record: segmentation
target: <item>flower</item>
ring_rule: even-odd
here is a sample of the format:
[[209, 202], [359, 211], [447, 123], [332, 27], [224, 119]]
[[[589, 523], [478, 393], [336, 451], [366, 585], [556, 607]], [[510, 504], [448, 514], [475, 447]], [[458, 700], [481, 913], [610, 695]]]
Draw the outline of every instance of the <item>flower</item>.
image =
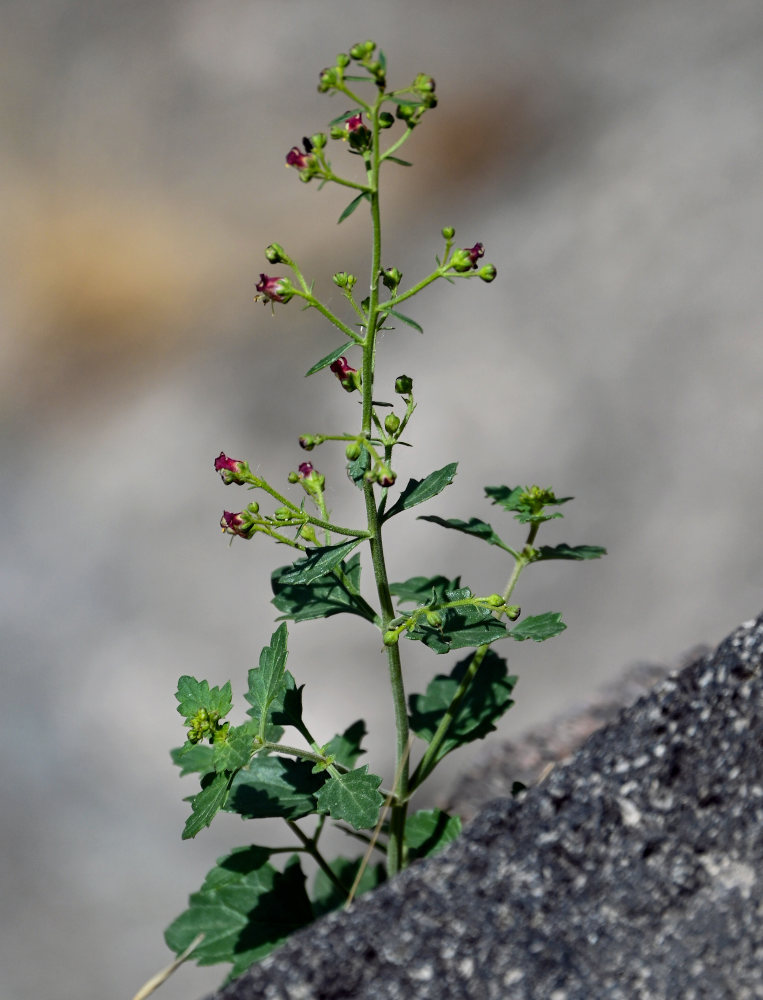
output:
[[235, 484], [241, 485], [247, 482], [246, 475], [248, 471], [248, 463], [227, 457], [222, 450], [220, 454], [215, 460], [214, 465], [215, 471], [220, 472], [222, 480], [226, 485]]
[[450, 261], [450, 265], [457, 273], [463, 273], [477, 268], [479, 259], [484, 256], [484, 245], [479, 242], [470, 248], [465, 248], [454, 251]]
[[346, 357], [342, 356], [330, 364], [330, 371], [335, 374], [346, 392], [350, 392], [354, 391], [360, 387], [361, 381], [361, 377], [358, 370], [349, 365]]
[[313, 143], [306, 136], [303, 140], [304, 151], [297, 146], [292, 147], [286, 155], [286, 165], [296, 167], [299, 171], [301, 180], [308, 181], [319, 172], [320, 167], [317, 159], [313, 152]]
[[294, 293], [293, 289], [290, 282], [287, 278], [276, 276], [267, 276], [261, 272], [260, 279], [256, 286], [258, 294], [255, 299], [263, 298], [264, 303], [271, 302], [285, 303], [289, 301]]
[[348, 132], [354, 132], [365, 127], [362, 120], [362, 113], [359, 112], [347, 119], [345, 126]]
[[477, 261], [484, 256], [484, 245], [478, 241], [472, 248], [467, 248], [465, 252], [467, 253], [471, 261], [473, 268], [477, 268]]
[[226, 533], [244, 538], [250, 537], [248, 530], [241, 512], [236, 513], [228, 511], [224, 511], [220, 521], [221, 529]]
[[311, 475], [314, 471], [313, 463], [307, 462], [302, 462], [298, 467], [298, 472], [299, 478], [304, 479]]

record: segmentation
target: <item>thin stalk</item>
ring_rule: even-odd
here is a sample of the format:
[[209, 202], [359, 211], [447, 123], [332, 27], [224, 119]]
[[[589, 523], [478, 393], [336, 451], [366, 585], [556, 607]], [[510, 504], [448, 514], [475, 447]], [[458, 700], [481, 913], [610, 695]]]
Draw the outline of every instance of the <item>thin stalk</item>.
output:
[[287, 820], [289, 827], [302, 843], [307, 854], [313, 858], [320, 868], [335, 887], [346, 897], [350, 891], [348, 887], [344, 885], [333, 871], [317, 847], [314, 840], [308, 837], [297, 825], [294, 821]]

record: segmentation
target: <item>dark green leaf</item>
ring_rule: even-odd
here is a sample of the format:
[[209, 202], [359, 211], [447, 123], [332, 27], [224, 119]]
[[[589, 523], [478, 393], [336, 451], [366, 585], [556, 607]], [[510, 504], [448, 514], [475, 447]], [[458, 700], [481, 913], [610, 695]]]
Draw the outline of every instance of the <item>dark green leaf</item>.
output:
[[444, 601], [446, 593], [460, 589], [460, 577], [449, 580], [446, 576], [439, 575], [432, 577], [413, 577], [404, 582], [390, 584], [390, 593], [398, 597], [398, 603], [413, 602], [419, 605], [430, 604]]
[[336, 566], [360, 543], [361, 539], [355, 538], [338, 544], [310, 550], [309, 554], [306, 558], [298, 560], [281, 575], [280, 581], [285, 584], [302, 585], [310, 584], [326, 574]]
[[215, 770], [213, 760], [214, 750], [212, 746], [199, 743], [195, 745], [188, 741], [181, 747], [172, 749], [170, 753], [172, 761], [180, 768], [180, 777], [194, 773], [206, 774]]
[[561, 613], [548, 612], [543, 614], [526, 618], [518, 625], [512, 628], [508, 634], [513, 638], [519, 641], [530, 639], [540, 642], [557, 635], [566, 629], [566, 625], [561, 619]]
[[277, 609], [283, 613], [282, 617], [297, 621], [327, 618], [344, 612], [358, 615], [373, 623], [378, 616], [359, 593], [360, 573], [360, 556], [354, 555], [345, 563], [307, 585], [296, 585], [283, 582], [284, 576], [292, 571], [291, 565], [275, 570], [271, 578], [271, 584], [274, 595], [273, 603]]
[[358, 720], [341, 734], [337, 734], [326, 746], [326, 753], [334, 756], [337, 763], [350, 769], [354, 767], [359, 756], [366, 752], [360, 745], [367, 732], [365, 720]]
[[452, 484], [457, 468], [457, 463], [450, 463], [441, 469], [434, 472], [422, 480], [411, 479], [402, 492], [395, 503], [385, 514], [385, 520], [402, 511], [435, 497], [448, 485]]
[[500, 486], [496, 487], [485, 487], [485, 493], [493, 502], [514, 513], [517, 520], [521, 523], [540, 523], [564, 516], [559, 512], [550, 514], [544, 513], [544, 509], [549, 506], [558, 506], [571, 501], [572, 497], [557, 498], [550, 489], [541, 490], [537, 487], [515, 487]]
[[405, 834], [409, 861], [432, 856], [440, 851], [449, 843], [456, 839], [461, 832], [462, 824], [459, 816], [451, 816], [438, 808], [430, 810], [422, 810], [408, 816], [405, 825]]
[[424, 106], [422, 102], [413, 98], [406, 98], [389, 95], [387, 99], [397, 104], [414, 107], [420, 107]]
[[298, 929], [312, 922], [313, 912], [305, 890], [305, 877], [296, 856], [290, 859], [282, 874], [269, 863], [269, 853], [264, 847], [241, 848], [218, 860], [216, 867], [209, 872], [200, 890], [190, 896], [188, 908], [165, 930], [165, 940], [172, 951], [181, 954], [199, 933], [204, 933], [204, 939], [192, 954], [198, 965], [211, 965], [222, 962], [233, 962], [231, 976], [237, 976], [266, 955], [278, 944]]
[[420, 333], [424, 332], [422, 327], [416, 322], [409, 317], [406, 316], [391, 308], [386, 308], [384, 312], [384, 318], [389, 315], [391, 315], [407, 325], [413, 328]]
[[283, 622], [272, 636], [270, 645], [261, 650], [258, 668], [251, 668], [248, 673], [249, 687], [245, 697], [252, 707], [247, 713], [258, 722], [267, 718], [271, 706], [284, 687], [284, 677], [287, 654], [287, 626]]
[[377, 789], [381, 783], [381, 777], [367, 773], [368, 765], [362, 767], [344, 774], [329, 778], [318, 793], [317, 799], [320, 809], [329, 813], [334, 821], [345, 821], [356, 829], [367, 829], [375, 826], [384, 799]]
[[392, 162], [408, 167], [414, 165], [409, 161], [404, 160], [392, 155], [387, 156], [383, 156], [383, 160]]
[[191, 798], [192, 812], [185, 825], [182, 835], [182, 839], [192, 839], [203, 829], [211, 824], [213, 818], [223, 806], [227, 796], [230, 776], [224, 772], [207, 777], [209, 779], [200, 792]]
[[602, 547], [590, 545], [569, 546], [564, 544], [554, 546], [542, 546], [537, 550], [539, 554], [535, 561], [542, 561], [555, 559], [576, 560], [587, 560], [596, 559], [606, 554], [606, 549]]
[[351, 201], [342, 212], [337, 221], [337, 225], [352, 215], [362, 200], [370, 200], [369, 193], [364, 191]]
[[304, 685], [297, 687], [294, 679], [289, 671], [285, 671], [282, 688], [277, 697], [273, 702], [271, 708], [271, 719], [274, 724], [281, 726], [291, 726], [299, 731], [309, 743], [311, 739], [309, 733], [302, 722], [302, 692]]
[[418, 519], [428, 521], [439, 525], [443, 527], [455, 530], [478, 537], [493, 545], [509, 550], [509, 548], [497, 534], [491, 525], [473, 516], [468, 522], [455, 518], [442, 519], [436, 515], [418, 516]]
[[273, 755], [267, 756], [257, 755], [235, 775], [225, 806], [226, 811], [238, 813], [245, 818], [279, 817], [294, 820], [317, 811], [315, 796], [325, 781], [325, 774], [313, 775], [310, 762]]
[[217, 743], [213, 746], [214, 766], [216, 771], [235, 771], [247, 764], [253, 753], [253, 738], [258, 735], [258, 726], [256, 722], [249, 722], [236, 727], [231, 727], [228, 731], [225, 739]]
[[357, 459], [349, 461], [347, 467], [347, 474], [356, 487], [362, 489], [366, 472], [370, 469], [371, 463], [370, 455], [366, 448], [362, 448], [360, 455]]
[[[513, 704], [511, 696], [517, 677], [508, 675], [507, 662], [492, 651], [488, 650], [454, 717], [437, 757], [438, 761], [458, 746], [483, 738], [496, 728], [494, 724]], [[438, 675], [430, 682], [424, 695], [413, 694], [409, 698], [410, 722], [412, 730], [425, 741], [430, 742], [445, 714], [472, 660], [470, 656], [458, 662], [449, 675]]]
[[[353, 108], [343, 113], [343, 114], [329, 122], [329, 127], [330, 127], [342, 124], [351, 118], [362, 113], [362, 108]], [[358, 77], [355, 79], [367, 81], [367, 77]]]
[[[507, 635], [506, 627], [488, 608], [466, 605], [455, 608], [436, 608], [437, 612], [441, 617], [441, 623], [436, 626], [431, 624], [422, 616], [413, 629], [404, 633], [411, 640], [420, 641], [437, 653], [444, 653], [454, 649], [473, 647], [490, 643]], [[446, 594], [446, 600], [458, 600], [472, 594], [467, 588], [465, 591], [456, 591]]]
[[226, 683], [222, 688], [216, 687], [210, 688], [207, 680], [199, 681], [189, 675], [183, 675], [178, 682], [178, 689], [175, 696], [179, 703], [177, 710], [189, 724], [193, 716], [201, 709], [205, 709], [211, 713], [216, 711], [221, 719], [229, 712], [232, 706], [232, 694], [230, 682]]
[[[343, 906], [355, 881], [362, 859], [351, 860], [339, 857], [329, 862], [329, 866], [346, 890], [342, 892], [321, 869], [317, 872], [313, 892], [313, 908], [316, 918]], [[382, 884], [387, 878], [383, 863], [372, 865], [366, 865], [355, 893], [356, 897]]]
[[317, 362], [305, 373], [305, 377], [310, 376], [325, 368], [340, 357], [345, 355], [350, 348], [354, 346], [353, 341], [349, 341], [334, 350]]

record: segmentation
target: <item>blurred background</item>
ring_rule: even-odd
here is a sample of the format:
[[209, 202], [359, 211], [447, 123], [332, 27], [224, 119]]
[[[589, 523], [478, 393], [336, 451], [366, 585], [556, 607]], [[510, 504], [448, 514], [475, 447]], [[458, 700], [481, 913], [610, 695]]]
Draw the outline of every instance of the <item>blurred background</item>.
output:
[[[252, 302], [266, 244], [278, 239], [337, 308], [333, 270], [367, 273], [369, 240], [362, 210], [336, 229], [346, 194], [301, 183], [283, 164], [287, 149], [346, 110], [345, 102], [316, 93], [318, 71], [356, 41], [374, 37], [387, 52], [393, 86], [430, 72], [441, 100], [403, 150], [416, 168], [387, 171], [385, 265], [396, 265], [411, 282], [431, 269], [443, 224], [455, 225], [460, 247], [483, 241], [499, 279], [434, 286], [406, 309], [425, 327], [424, 337], [404, 327], [384, 337], [378, 394], [403, 371], [414, 377], [419, 405], [399, 474], [402, 482], [459, 459], [459, 477], [427, 512], [489, 519], [513, 539], [513, 523], [483, 500], [482, 485], [539, 483], [578, 498], [545, 533], [545, 542], [605, 544], [610, 554], [599, 563], [545, 565], [524, 575], [516, 598], [528, 614], [561, 609], [569, 627], [556, 641], [503, 648], [520, 679], [503, 736], [551, 716], [636, 660], [670, 661], [696, 642], [715, 643], [762, 608], [763, 494], [763, 282], [763, 8], [757, 0], [536, 1], [360, 0], [1, 0], [0, 402], [2, 417], [2, 693], [5, 746], [0, 817], [0, 996], [5, 1000], [129, 998], [170, 957], [161, 936], [218, 855], [258, 834], [227, 815], [189, 844], [179, 840], [193, 784], [179, 781], [167, 752], [184, 738], [173, 695], [180, 673], [232, 684], [237, 697], [274, 627], [268, 576], [289, 557], [262, 539], [228, 545], [217, 528], [222, 507], [239, 510], [242, 494], [222, 486], [211, 465], [221, 449], [281, 483], [300, 460], [299, 434], [353, 427], [356, 403], [327, 372], [303, 380], [304, 370], [339, 343], [331, 328], [294, 304], [270, 310]], [[293, 627], [289, 666], [305, 688], [307, 718], [321, 740], [363, 715], [370, 723], [370, 768], [390, 777], [391, 755], [379, 728], [392, 726], [384, 662], [371, 630], [348, 618]], [[482, 593], [502, 588], [508, 570], [497, 549], [412, 519], [396, 521], [391, 576], [456, 572]], [[314, 451], [336, 516], [360, 521], [359, 496], [345, 484], [340, 452]], [[157, 994], [169, 1000], [201, 996], [222, 974], [186, 966]], [[412, 691], [455, 662], [409, 644], [406, 670]], [[457, 759], [428, 795], [433, 802], [465, 764]]]

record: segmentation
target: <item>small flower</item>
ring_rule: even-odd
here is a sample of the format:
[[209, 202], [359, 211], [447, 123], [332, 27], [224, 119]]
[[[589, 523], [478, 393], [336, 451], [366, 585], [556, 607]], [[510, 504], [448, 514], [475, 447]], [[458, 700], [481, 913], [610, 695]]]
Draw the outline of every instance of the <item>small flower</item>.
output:
[[332, 127], [331, 132], [332, 138], [339, 139], [347, 139], [354, 150], [364, 152], [371, 148], [372, 132], [363, 122], [361, 111], [351, 115], [342, 123]]
[[314, 496], [322, 492], [325, 482], [325, 476], [316, 470], [311, 462], [302, 462], [298, 467], [297, 480], [309, 495]]
[[365, 127], [362, 120], [362, 113], [357, 113], [346, 120], [345, 126], [348, 132], [353, 132]]
[[330, 364], [330, 371], [335, 374], [340, 383], [347, 392], [352, 392], [359, 388], [361, 383], [361, 377], [359, 372], [349, 364], [346, 357], [342, 356]]
[[302, 462], [298, 467], [298, 475], [300, 479], [306, 479], [314, 473], [314, 467], [311, 462]]
[[299, 170], [301, 180], [308, 181], [319, 172], [320, 166], [317, 158], [313, 152], [313, 144], [310, 139], [304, 136], [303, 141], [304, 151], [297, 146], [292, 147], [286, 156], [286, 166], [295, 167]]
[[247, 482], [246, 475], [248, 471], [248, 463], [227, 457], [223, 451], [214, 461], [214, 469], [221, 474], [221, 478], [226, 485], [235, 484], [241, 485]]
[[484, 256], [484, 245], [478, 241], [473, 247], [456, 250], [451, 257], [450, 265], [456, 272], [462, 273], [478, 268], [478, 260]]
[[293, 289], [290, 282], [287, 278], [276, 276], [267, 276], [261, 272], [260, 279], [256, 286], [258, 294], [255, 298], [255, 301], [262, 298], [264, 303], [271, 302], [286, 303], [290, 300], [294, 293]]
[[247, 538], [251, 537], [250, 530], [246, 525], [242, 512], [236, 513], [224, 510], [220, 523], [223, 532], [236, 536]]

